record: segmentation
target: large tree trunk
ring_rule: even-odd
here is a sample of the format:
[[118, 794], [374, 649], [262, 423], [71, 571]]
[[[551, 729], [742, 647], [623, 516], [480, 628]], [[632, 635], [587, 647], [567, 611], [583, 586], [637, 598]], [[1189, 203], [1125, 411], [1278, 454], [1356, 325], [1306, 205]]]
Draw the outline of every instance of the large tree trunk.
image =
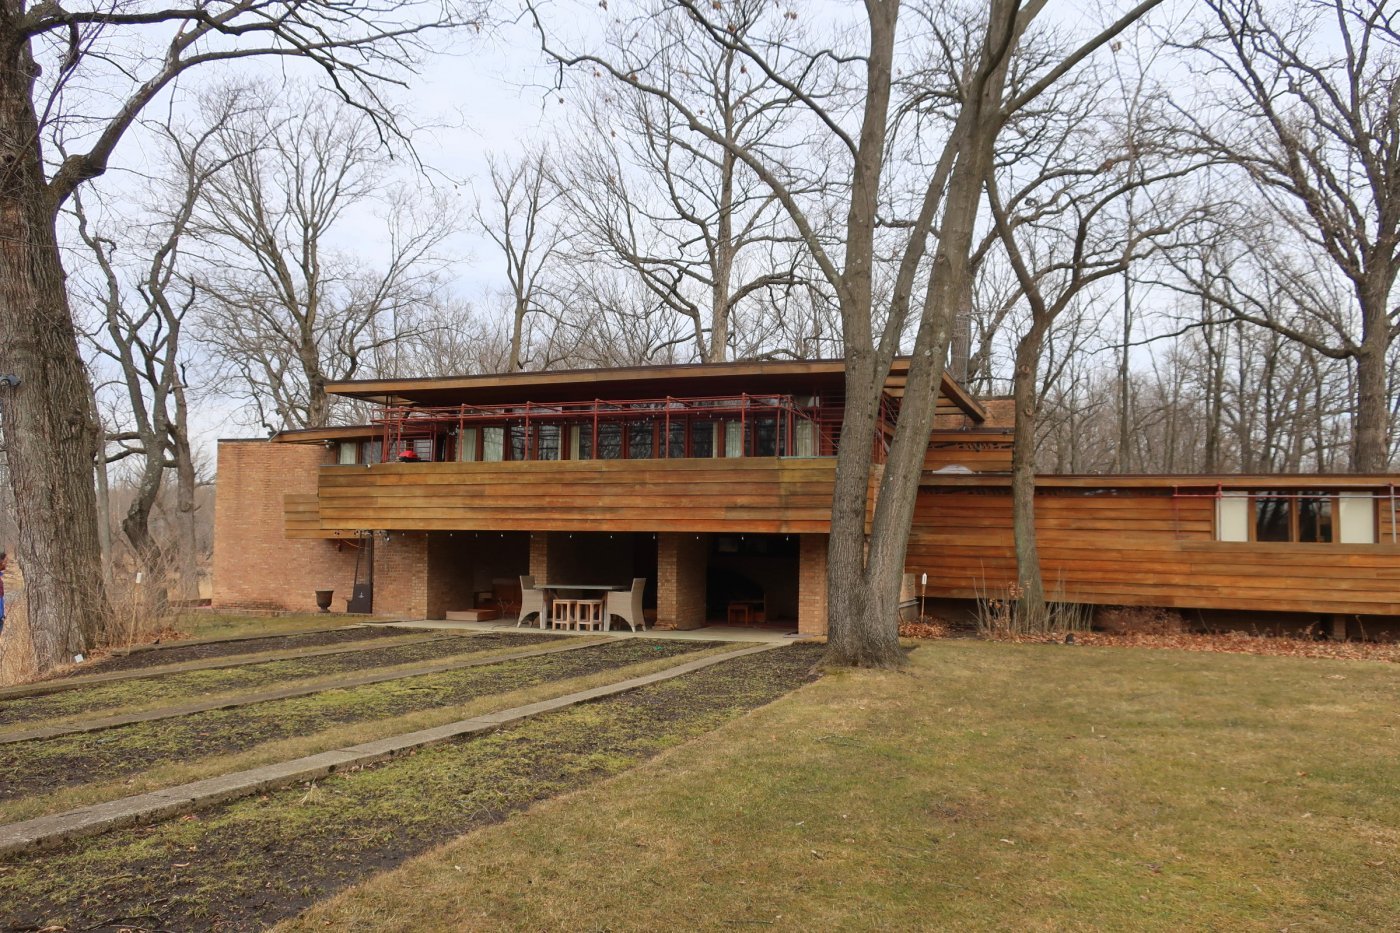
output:
[[1045, 611], [1045, 595], [1037, 545], [1035, 523], [1035, 439], [1038, 416], [1037, 372], [1044, 338], [1044, 327], [1037, 321], [1017, 345], [1013, 394], [1015, 410], [1012, 465], [1013, 532], [1019, 590], [1019, 611], [1028, 619], [1043, 618]]
[[[93, 430], [86, 380], [67, 300], [55, 229], [55, 208], [44, 180], [37, 121], [32, 102], [32, 77], [37, 71], [27, 44], [0, 27], [0, 231], [0, 373], [19, 376], [18, 388], [0, 387], [0, 420], [5, 436], [18, 522], [18, 560], [26, 579], [30, 631], [39, 671], [48, 670], [84, 649], [100, 632], [105, 614], [92, 468]], [[13, 0], [3, 0], [2, 25], [19, 11]]]
[[1357, 408], [1354, 435], [1353, 471], [1361, 473], [1379, 473], [1387, 470], [1389, 457], [1388, 435], [1389, 424], [1387, 356], [1390, 342], [1388, 312], [1389, 285], [1394, 276], [1372, 275], [1375, 285], [1359, 294], [1363, 319], [1363, 340], [1357, 355]]

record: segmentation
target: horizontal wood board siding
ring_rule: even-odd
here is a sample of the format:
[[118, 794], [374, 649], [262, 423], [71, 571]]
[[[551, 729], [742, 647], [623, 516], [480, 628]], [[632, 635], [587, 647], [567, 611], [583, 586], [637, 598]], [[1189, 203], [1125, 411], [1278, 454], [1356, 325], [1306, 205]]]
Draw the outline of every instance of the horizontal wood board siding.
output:
[[[1086, 603], [1324, 613], [1400, 614], [1400, 546], [1390, 544], [1388, 504], [1380, 501], [1382, 543], [1371, 545], [1239, 543], [1214, 541], [1214, 498], [1173, 498], [1168, 490], [1155, 494], [1136, 489], [1116, 494], [1037, 496], [1037, 536], [1046, 588], [1069, 601]], [[1016, 578], [1009, 495], [996, 491], [924, 491], [919, 495], [908, 552], [907, 571], [929, 574], [928, 595], [968, 599], [1001, 592]]]
[[363, 529], [430, 530], [671, 531], [738, 531], [781, 533], [828, 533], [836, 461], [831, 458], [737, 458], [705, 460], [596, 461], [394, 464], [324, 467], [319, 478], [319, 528], [324, 531]]
[[322, 530], [319, 512], [319, 499], [315, 493], [286, 493], [283, 498], [284, 510], [284, 534], [287, 539], [328, 539], [342, 536], [335, 532]]
[[950, 466], [961, 466], [978, 473], [985, 472], [1010, 472], [1013, 442], [1010, 431], [999, 430], [971, 431], [934, 431], [931, 435], [923, 466], [924, 470], [937, 470]]

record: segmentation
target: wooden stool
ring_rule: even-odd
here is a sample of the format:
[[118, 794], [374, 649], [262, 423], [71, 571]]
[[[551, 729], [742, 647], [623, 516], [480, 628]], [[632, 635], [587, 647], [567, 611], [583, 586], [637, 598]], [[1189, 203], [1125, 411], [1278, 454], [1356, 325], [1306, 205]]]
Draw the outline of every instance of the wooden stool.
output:
[[554, 598], [552, 607], [551, 624], [551, 629], [571, 629], [577, 620], [576, 607], [577, 600]]
[[580, 599], [574, 601], [576, 609], [575, 622], [578, 629], [587, 628], [591, 630], [601, 629], [603, 622], [603, 608], [606, 601], [597, 599]]

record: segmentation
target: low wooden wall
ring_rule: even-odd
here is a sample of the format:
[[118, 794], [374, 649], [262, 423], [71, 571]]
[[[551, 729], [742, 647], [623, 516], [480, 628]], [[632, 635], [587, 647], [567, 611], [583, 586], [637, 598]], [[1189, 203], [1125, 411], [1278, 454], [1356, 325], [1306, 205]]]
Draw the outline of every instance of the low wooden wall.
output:
[[[1400, 615], [1400, 545], [1390, 543], [1390, 515], [1385, 503], [1379, 503], [1381, 543], [1370, 545], [1218, 542], [1214, 540], [1215, 499], [1173, 497], [1171, 489], [1083, 489], [1055, 490], [1037, 497], [1037, 536], [1046, 590], [1072, 602], [1188, 608], [1389, 615]], [[928, 574], [929, 597], [971, 598], [1005, 591], [1016, 575], [1008, 488], [924, 489], [920, 492], [908, 550], [907, 571]]]
[[[321, 531], [360, 529], [449, 530], [648, 531], [828, 533], [835, 471], [835, 458], [737, 458], [705, 460], [593, 461], [392, 464], [322, 467], [316, 496]], [[288, 527], [302, 529], [301, 519], [289, 511]]]

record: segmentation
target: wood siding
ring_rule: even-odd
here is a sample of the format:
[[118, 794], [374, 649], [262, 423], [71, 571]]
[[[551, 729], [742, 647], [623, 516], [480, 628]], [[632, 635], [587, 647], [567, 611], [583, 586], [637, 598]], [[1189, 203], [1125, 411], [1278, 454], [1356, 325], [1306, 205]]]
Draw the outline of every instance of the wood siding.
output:
[[708, 532], [828, 533], [836, 461], [832, 458], [737, 458], [680, 460], [390, 464], [323, 467], [319, 476], [318, 527], [323, 531], [366, 529], [417, 530], [677, 531]]
[[943, 431], [935, 430], [931, 435], [924, 462], [924, 470], [937, 470], [950, 466], [963, 466], [975, 472], [1009, 472], [1011, 468], [1013, 442], [1010, 430]]
[[[1046, 592], [1084, 603], [1300, 612], [1400, 615], [1400, 546], [1390, 543], [1389, 504], [1379, 501], [1381, 544], [1363, 545], [1216, 542], [1214, 538], [1214, 498], [1174, 498], [1168, 490], [1125, 489], [1109, 490], [1076, 489], [1037, 497], [1037, 533]], [[1005, 489], [925, 489], [919, 495], [907, 558], [907, 571], [929, 574], [928, 594], [967, 599], [1002, 592], [1015, 578], [1010, 497]]]
[[317, 494], [287, 493], [283, 496], [284, 516], [284, 536], [289, 539], [329, 539], [345, 536], [340, 532], [322, 529], [319, 512], [319, 500]]

